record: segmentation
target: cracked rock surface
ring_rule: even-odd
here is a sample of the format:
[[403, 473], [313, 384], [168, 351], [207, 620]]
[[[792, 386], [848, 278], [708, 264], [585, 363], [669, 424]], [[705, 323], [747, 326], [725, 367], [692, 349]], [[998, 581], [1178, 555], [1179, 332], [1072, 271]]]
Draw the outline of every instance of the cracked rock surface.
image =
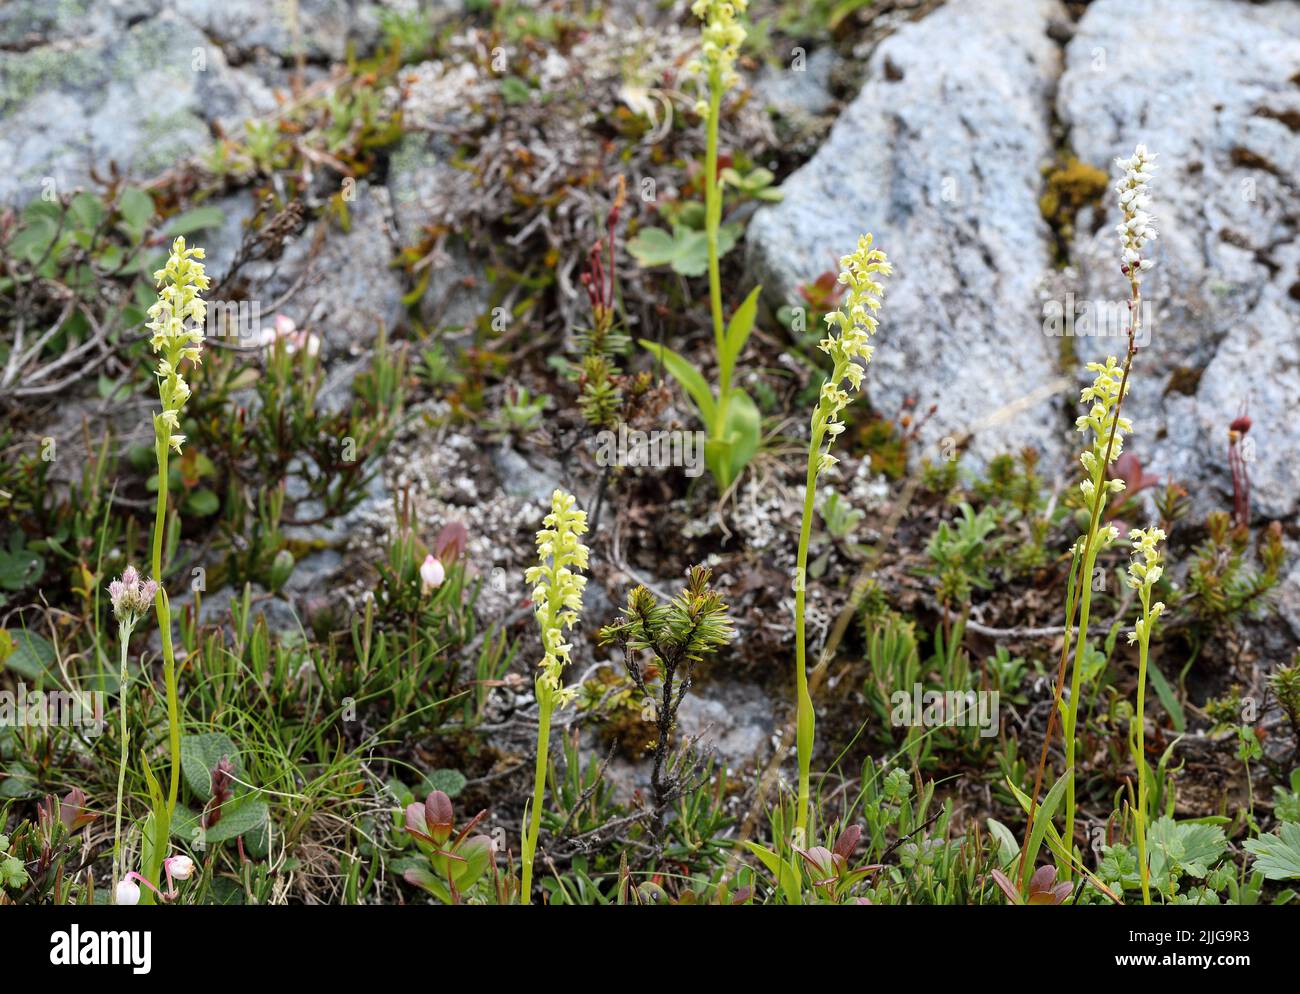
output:
[[[776, 300], [798, 304], [797, 286], [832, 268], [860, 231], [872, 231], [895, 265], [866, 388], [877, 408], [889, 415], [906, 396], [938, 407], [926, 437], [932, 443], [1065, 374], [1070, 387], [977, 436], [971, 449], [978, 458], [1029, 443], [1043, 450], [1047, 467], [1062, 469], [1077, 447], [1072, 427], [1080, 364], [1124, 352], [1123, 339], [1098, 335], [1062, 340], [1044, 335], [1044, 300], [1091, 302], [1122, 311], [1128, 285], [1118, 270], [1113, 193], [1079, 214], [1065, 267], [1059, 269], [1038, 201], [1058, 140], [1089, 164], [1114, 175], [1113, 160], [1142, 142], [1159, 155], [1151, 196], [1160, 236], [1153, 249], [1156, 265], [1144, 283], [1151, 342], [1137, 357], [1128, 410], [1136, 429], [1131, 447], [1150, 472], [1185, 484], [1196, 516], [1231, 504], [1226, 427], [1243, 410], [1252, 418], [1248, 449], [1254, 518], [1294, 523], [1300, 504], [1300, 127], [1300, 4], [1237, 0], [1095, 0], [1069, 32], [1062, 8], [1049, 0], [953, 0], [883, 41], [871, 56], [864, 87], [813, 159], [784, 184], [785, 201], [758, 213], [747, 234], [750, 266]], [[1300, 603], [1300, 571], [1293, 571], [1280, 594], [1283, 604]], [[1300, 612], [1283, 610], [1298, 633]]]
[[[1153, 471], [1185, 480], [1202, 513], [1232, 498], [1226, 455], [1227, 425], [1245, 407], [1252, 417], [1252, 500], [1255, 513], [1267, 519], [1293, 517], [1300, 508], [1300, 427], [1295, 417], [1300, 401], [1300, 32], [1300, 4], [1251, 5], [1230, 0], [1159, 0], [1137, 5], [1101, 0], [1088, 7], [1068, 48], [1058, 107], [1075, 149], [1083, 160], [1102, 165], [1142, 141], [1160, 155], [1152, 196], [1160, 234], [1144, 294], [1152, 303], [1151, 345], [1139, 355], [1130, 411], [1138, 433], [1134, 443]], [[1082, 299], [1116, 298], [1115, 227], [1119, 212], [1107, 197], [1094, 231], [1082, 223], [1070, 254], [1078, 269], [1077, 292]], [[1114, 342], [1079, 338], [1075, 349], [1082, 359], [1101, 358]], [[1186, 372], [1203, 370], [1196, 381]]]
[[[1060, 47], [1047, 35], [1048, 23], [1064, 13], [1055, 0], [954, 0], [881, 42], [870, 59], [864, 86], [812, 160], [783, 184], [785, 200], [756, 214], [747, 234], [750, 265], [773, 299], [798, 304], [797, 286], [837, 267], [837, 259], [854, 246], [859, 233], [871, 231], [896, 267], [887, 289], [882, 329], [866, 388], [877, 408], [893, 413], [907, 396], [938, 410], [924, 430], [926, 442], [937, 443], [981, 422], [1023, 392], [1055, 377], [1055, 342], [1043, 335], [1035, 290], [1048, 255], [1051, 231], [1038, 210], [1041, 162], [1053, 152], [1049, 110], [1061, 63]], [[977, 432], [971, 449], [978, 459], [1029, 443], [1042, 450], [1049, 465], [1060, 465], [1066, 456], [1060, 414], [1049, 400], [1036, 405], [1023, 417]]]

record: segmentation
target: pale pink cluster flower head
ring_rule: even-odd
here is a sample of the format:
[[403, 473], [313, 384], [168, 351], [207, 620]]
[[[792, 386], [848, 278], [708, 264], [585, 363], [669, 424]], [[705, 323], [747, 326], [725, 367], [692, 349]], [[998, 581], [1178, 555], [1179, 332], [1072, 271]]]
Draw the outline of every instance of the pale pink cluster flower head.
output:
[[108, 588], [113, 611], [119, 621], [132, 627], [151, 609], [159, 586], [155, 580], [142, 577], [133, 566], [128, 566], [119, 579], [112, 581]]

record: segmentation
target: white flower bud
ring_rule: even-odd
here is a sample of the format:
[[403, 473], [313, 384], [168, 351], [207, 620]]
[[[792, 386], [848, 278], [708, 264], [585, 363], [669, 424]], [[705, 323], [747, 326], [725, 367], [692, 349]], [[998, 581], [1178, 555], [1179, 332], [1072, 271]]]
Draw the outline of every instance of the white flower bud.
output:
[[422, 591], [426, 594], [441, 586], [445, 579], [445, 569], [442, 563], [431, 554], [426, 557], [419, 570], [422, 583]]
[[193, 860], [184, 854], [169, 858], [168, 863], [168, 869], [172, 878], [176, 880], [188, 880], [193, 874], [195, 867]]
[[138, 885], [129, 879], [124, 879], [117, 884], [115, 892], [115, 905], [138, 905], [140, 897], [140, 889]]

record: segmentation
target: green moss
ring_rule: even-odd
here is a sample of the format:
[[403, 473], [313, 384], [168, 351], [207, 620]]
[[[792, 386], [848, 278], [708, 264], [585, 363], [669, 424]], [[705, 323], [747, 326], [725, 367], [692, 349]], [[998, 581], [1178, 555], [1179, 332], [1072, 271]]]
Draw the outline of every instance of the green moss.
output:
[[1072, 154], [1065, 152], [1045, 173], [1045, 190], [1040, 199], [1040, 210], [1045, 220], [1051, 225], [1057, 236], [1059, 252], [1063, 261], [1069, 242], [1073, 239], [1075, 219], [1080, 210], [1099, 201], [1107, 190], [1110, 180], [1106, 172], [1080, 160]]

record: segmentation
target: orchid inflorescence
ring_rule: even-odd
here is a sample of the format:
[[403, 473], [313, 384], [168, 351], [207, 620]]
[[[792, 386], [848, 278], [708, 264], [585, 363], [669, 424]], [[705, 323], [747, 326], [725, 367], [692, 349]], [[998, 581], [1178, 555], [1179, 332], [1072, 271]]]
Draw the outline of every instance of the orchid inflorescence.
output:
[[1135, 821], [1140, 883], [1144, 904], [1150, 904], [1150, 868], [1147, 855], [1148, 775], [1145, 753], [1145, 696], [1149, 657], [1150, 636], [1155, 622], [1164, 611], [1164, 603], [1151, 601], [1152, 589], [1163, 573], [1162, 556], [1158, 546], [1166, 537], [1162, 528], [1133, 529], [1128, 535], [1132, 545], [1132, 558], [1128, 570], [1127, 584], [1138, 593], [1143, 611], [1128, 636], [1130, 644], [1137, 643], [1139, 647], [1139, 666], [1135, 712], [1132, 722], [1132, 745], [1138, 777], [1138, 796], [1135, 808]]
[[1167, 537], [1161, 528], [1132, 529], [1127, 536], [1132, 545], [1132, 560], [1129, 565], [1127, 583], [1133, 589], [1138, 591], [1144, 607], [1144, 617], [1135, 621], [1135, 630], [1128, 635], [1130, 644], [1149, 638], [1151, 625], [1164, 610], [1164, 604], [1160, 602], [1150, 603], [1150, 596], [1154, 585], [1163, 573], [1162, 554], [1157, 545]]
[[[1125, 436], [1133, 431], [1130, 418], [1118, 415], [1117, 408], [1128, 391], [1128, 384], [1124, 382], [1124, 370], [1113, 356], [1109, 356], [1105, 363], [1088, 363], [1087, 370], [1096, 374], [1094, 383], [1081, 391], [1081, 403], [1089, 406], [1088, 414], [1076, 418], [1076, 430], [1082, 433], [1093, 432], [1092, 445], [1081, 453], [1080, 459], [1089, 477], [1079, 484], [1085, 498], [1091, 503], [1097, 490], [1102, 487], [1107, 467], [1122, 455]], [[1107, 494], [1122, 492], [1126, 487], [1122, 478], [1105, 481], [1104, 499]]]
[[539, 564], [526, 570], [525, 581], [533, 586], [532, 597], [541, 633], [543, 654], [535, 684], [538, 707], [538, 733], [533, 798], [522, 841], [521, 899], [526, 904], [531, 896], [532, 872], [540, 825], [540, 817], [545, 785], [551, 716], [556, 707], [563, 707], [576, 697], [577, 690], [563, 686], [563, 671], [570, 661], [571, 645], [565, 641], [564, 632], [577, 623], [582, 607], [582, 596], [587, 580], [575, 571], [587, 568], [589, 551], [579, 538], [587, 531], [586, 513], [578, 508], [575, 497], [557, 488], [552, 494], [551, 511], [545, 517], [536, 539]]
[[[864, 233], [859, 239], [856, 251], [840, 259], [839, 283], [848, 287], [848, 296], [839, 309], [825, 315], [829, 335], [819, 343], [819, 348], [833, 359], [834, 365], [831, 377], [823, 384], [813, 424], [821, 423], [832, 440], [844, 431], [844, 425], [838, 416], [851, 400], [847, 391], [840, 387], [845, 381], [852, 390], [859, 391], [864, 373], [864, 364], [870, 362], [873, 352], [870, 340], [878, 328], [876, 316], [885, 288], [878, 278], [892, 275], [893, 269], [882, 250], [873, 247], [873, 235]], [[822, 452], [818, 465], [819, 472], [832, 466], [838, 461], [827, 452]], [[838, 337], [830, 332], [839, 329]]]
[[884, 252], [874, 247], [871, 233], [859, 237], [856, 251], [841, 258], [839, 280], [849, 291], [840, 309], [825, 315], [828, 331], [819, 348], [833, 359], [832, 373], [823, 384], [812, 416], [805, 489], [805, 498], [796, 563], [795, 604], [796, 676], [796, 740], [799, 774], [799, 788], [795, 827], [796, 835], [803, 839], [807, 830], [810, 768], [815, 732], [815, 717], [807, 678], [805, 628], [805, 578], [818, 475], [838, 462], [828, 449], [846, 427], [839, 416], [852, 399], [841, 383], [856, 391], [861, 387], [865, 365], [874, 353], [869, 339], [875, 334], [884, 286], [878, 277], [890, 276], [893, 271]]
[[171, 448], [179, 454], [185, 437], [179, 433], [179, 414], [191, 395], [190, 387], [180, 373], [180, 364], [184, 359], [196, 363], [201, 362], [206, 304], [199, 292], [208, 288], [209, 281], [202, 263], [205, 253], [201, 247], [187, 248], [184, 237], [177, 237], [173, 243], [170, 257], [165, 267], [153, 274], [159, 290], [159, 299], [148, 309], [151, 349], [160, 356], [157, 369], [162, 410], [154, 419], [160, 435], [166, 435]]
[[544, 655], [539, 667], [538, 684], [549, 692], [555, 705], [563, 707], [576, 696], [576, 690], [563, 687], [562, 674], [570, 659], [571, 645], [564, 640], [564, 631], [577, 623], [586, 579], [574, 571], [587, 568], [589, 550], [579, 539], [587, 530], [586, 513], [577, 508], [575, 497], [557, 489], [552, 496], [552, 510], [544, 519], [544, 528], [537, 533], [536, 544], [541, 565], [530, 567], [526, 573], [526, 582], [534, 586], [532, 597], [541, 631]]
[[[692, 13], [703, 22], [701, 56], [688, 65], [688, 71], [695, 75], [700, 75], [726, 89], [737, 85], [740, 80], [734, 66], [747, 34], [744, 28], [737, 20], [737, 14], [744, 14], [749, 0], [696, 0], [692, 5]], [[702, 115], [708, 112], [708, 103], [702, 100], [697, 106], [697, 112]]]
[[1147, 211], [1150, 201], [1147, 186], [1154, 170], [1155, 155], [1148, 152], [1145, 145], [1139, 143], [1131, 157], [1116, 159], [1116, 165], [1125, 173], [1116, 186], [1123, 218], [1116, 230], [1120, 237], [1123, 256], [1122, 269], [1136, 285], [1143, 274], [1155, 265], [1151, 259], [1143, 257], [1142, 252], [1145, 242], [1157, 240], [1158, 234], [1153, 225], [1154, 219]]
[[[1141, 312], [1140, 276], [1154, 264], [1141, 254], [1147, 242], [1156, 238], [1147, 185], [1153, 173], [1155, 156], [1138, 144], [1132, 156], [1115, 160], [1124, 174], [1115, 187], [1123, 219], [1118, 226], [1122, 252], [1121, 269], [1130, 281], [1128, 349], [1122, 362], [1113, 356], [1086, 366], [1095, 376], [1094, 383], [1081, 392], [1081, 401], [1089, 410], [1075, 421], [1078, 432], [1092, 434], [1092, 441], [1079, 456], [1087, 475], [1080, 485], [1088, 518], [1088, 529], [1073, 545], [1074, 562], [1066, 605], [1066, 636], [1062, 643], [1054, 703], [1039, 761], [1020, 866], [1022, 884], [1026, 885], [1031, 855], [1029, 841], [1056, 711], [1065, 704], [1063, 731], [1065, 750], [1065, 828], [1063, 837], [1069, 845], [1074, 836], [1076, 801], [1076, 730], [1093, 589], [1092, 577], [1099, 554], [1119, 540], [1119, 527], [1101, 522], [1109, 497], [1126, 489], [1123, 478], [1108, 479], [1111, 464], [1121, 457], [1126, 436], [1133, 432], [1131, 420], [1120, 413], [1129, 388]], [[1146, 668], [1146, 638], [1142, 638], [1137, 711], [1141, 714]], [[1073, 642], [1074, 658], [1068, 703], [1064, 699], [1066, 668]], [[1138, 736], [1140, 794], [1146, 797], [1140, 726]], [[1141, 588], [1146, 618], [1150, 591], [1149, 583]], [[1150, 617], [1138, 629], [1149, 634]], [[1139, 816], [1139, 849], [1142, 845], [1141, 812]], [[1068, 879], [1073, 867], [1067, 864], [1064, 869]], [[1146, 543], [1147, 533], [1135, 532]]]

